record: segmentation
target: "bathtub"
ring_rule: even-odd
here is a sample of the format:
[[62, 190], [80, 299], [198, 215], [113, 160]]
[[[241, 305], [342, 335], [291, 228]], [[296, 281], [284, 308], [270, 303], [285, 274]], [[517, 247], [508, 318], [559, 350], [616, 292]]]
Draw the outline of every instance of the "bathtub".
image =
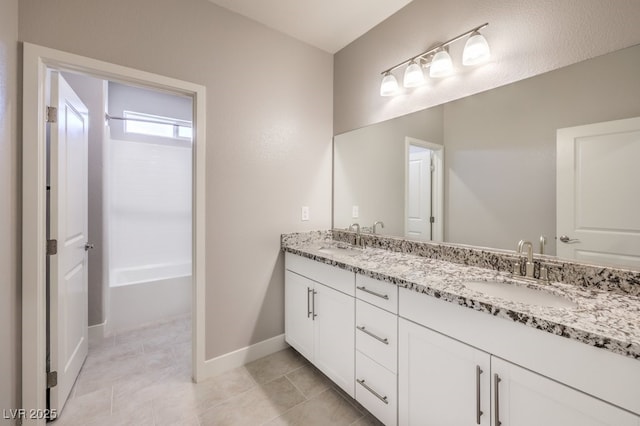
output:
[[173, 317], [185, 315], [191, 312], [192, 289], [191, 262], [184, 263], [153, 265], [146, 265], [142, 267], [115, 269], [110, 272], [109, 307], [108, 328], [109, 332], [117, 332], [135, 328], [148, 324], [164, 321]]

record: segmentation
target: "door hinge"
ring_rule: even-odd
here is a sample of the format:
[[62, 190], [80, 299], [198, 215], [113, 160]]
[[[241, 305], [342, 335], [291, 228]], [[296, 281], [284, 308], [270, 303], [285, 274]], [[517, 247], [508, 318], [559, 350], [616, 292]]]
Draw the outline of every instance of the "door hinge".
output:
[[435, 217], [431, 216], [430, 219], [430, 223], [435, 223]]
[[46, 106], [46, 122], [49, 123], [57, 123], [58, 112], [57, 107]]
[[57, 253], [57, 242], [56, 238], [51, 240], [47, 240], [46, 245], [46, 254], [49, 255], [56, 255]]
[[47, 372], [47, 388], [51, 388], [57, 386], [58, 382], [57, 371], [50, 371], [52, 372]]

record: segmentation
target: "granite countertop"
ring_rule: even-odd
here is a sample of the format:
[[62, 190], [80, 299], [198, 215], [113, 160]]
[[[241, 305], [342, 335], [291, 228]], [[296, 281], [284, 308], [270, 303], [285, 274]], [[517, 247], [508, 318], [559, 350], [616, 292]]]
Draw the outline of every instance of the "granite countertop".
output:
[[[384, 281], [466, 307], [500, 317], [629, 357], [640, 360], [640, 297], [620, 294], [599, 289], [589, 289], [563, 283], [536, 284], [517, 279], [508, 273], [432, 259], [409, 254], [373, 248], [345, 250], [344, 254], [338, 250], [328, 254], [326, 248], [346, 245], [329, 239], [303, 239], [284, 240], [282, 250]], [[521, 285], [559, 295], [575, 303], [577, 307], [543, 307], [487, 296], [479, 292], [468, 289], [461, 283], [472, 280], [508, 282], [514, 285]]]

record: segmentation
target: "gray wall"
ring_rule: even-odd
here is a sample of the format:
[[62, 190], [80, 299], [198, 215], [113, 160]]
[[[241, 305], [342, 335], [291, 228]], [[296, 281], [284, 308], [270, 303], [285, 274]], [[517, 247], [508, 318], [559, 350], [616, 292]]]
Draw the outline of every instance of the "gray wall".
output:
[[[20, 113], [17, 94], [18, 78], [18, 0], [0, 0], [0, 341], [2, 345], [0, 352], [0, 409], [16, 408], [20, 406], [20, 398], [21, 388], [20, 384], [21, 366], [20, 334], [21, 326], [20, 308], [21, 304], [20, 285], [20, 199], [20, 175], [18, 139], [20, 133], [18, 127]], [[9, 420], [4, 420], [0, 415], [0, 424], [7, 425], [14, 423]]]
[[[372, 227], [374, 222], [380, 220], [384, 222], [386, 228], [377, 230], [380, 234], [399, 236], [404, 236], [405, 194], [405, 136], [411, 137], [438, 144], [443, 144], [443, 107], [437, 107], [427, 110], [356, 130], [342, 135], [334, 136], [334, 228], [345, 228], [355, 221], [364, 227]], [[352, 205], [359, 205], [359, 219], [352, 218]]]
[[64, 73], [63, 76], [85, 105], [89, 112], [88, 183], [88, 241], [94, 244], [94, 249], [89, 251], [88, 258], [88, 326], [104, 323], [106, 312], [106, 299], [103, 269], [103, 187], [102, 183], [103, 163], [104, 112], [105, 104], [103, 85], [104, 80], [78, 74]]
[[[284, 332], [283, 257], [279, 250], [279, 234], [286, 232], [328, 228], [330, 224], [332, 108], [332, 56], [216, 6], [206, 0], [150, 0], [126, 1], [74, 0], [43, 2], [39, 0], [21, 0], [20, 5], [19, 35], [21, 40], [205, 85], [207, 92], [206, 225], [207, 273], [206, 296], [206, 358], [212, 358], [280, 334]], [[310, 205], [311, 221], [300, 222], [301, 205]]]
[[[636, 0], [618, 0], [613, 2], [598, 0], [449, 0], [445, 1], [415, 0], [404, 8], [337, 53], [334, 58], [334, 135], [477, 93], [639, 43], [640, 39], [640, 27], [637, 23], [640, 15], [640, 3]], [[492, 49], [492, 59], [487, 65], [462, 69], [460, 58], [464, 40], [451, 46], [452, 57], [459, 73], [451, 78], [432, 80], [425, 86], [410, 90], [404, 95], [393, 97], [380, 97], [379, 92], [382, 71], [427, 49], [435, 43], [447, 40], [485, 22], [491, 23], [483, 32]], [[396, 73], [401, 82], [401, 71]]]

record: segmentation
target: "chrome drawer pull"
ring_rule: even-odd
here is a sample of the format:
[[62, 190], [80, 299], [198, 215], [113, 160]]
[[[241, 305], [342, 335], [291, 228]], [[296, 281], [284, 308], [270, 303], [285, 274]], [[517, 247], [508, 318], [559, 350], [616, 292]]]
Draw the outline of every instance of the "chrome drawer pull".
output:
[[312, 312], [310, 305], [310, 301], [309, 294], [313, 291], [311, 288], [307, 287], [307, 318], [309, 318], [311, 316]]
[[494, 418], [494, 426], [501, 426], [502, 424], [499, 417], [499, 384], [501, 380], [496, 372], [494, 375], [494, 409], [495, 413]]
[[481, 388], [480, 377], [483, 371], [478, 364], [476, 367], [476, 421], [477, 425], [481, 425], [481, 416], [484, 414], [481, 410], [481, 394], [480, 396]]
[[376, 296], [386, 300], [389, 300], [389, 296], [385, 294], [378, 293], [370, 290], [363, 286], [357, 286], [356, 288], [365, 292]]
[[366, 329], [364, 326], [357, 326], [356, 328], [361, 331], [379, 341], [387, 345], [389, 344], [389, 342], [387, 338], [382, 338], [378, 336], [367, 330]]
[[356, 379], [357, 382], [376, 397], [386, 404], [389, 404], [387, 396], [383, 396], [378, 393], [366, 384], [364, 379]]

